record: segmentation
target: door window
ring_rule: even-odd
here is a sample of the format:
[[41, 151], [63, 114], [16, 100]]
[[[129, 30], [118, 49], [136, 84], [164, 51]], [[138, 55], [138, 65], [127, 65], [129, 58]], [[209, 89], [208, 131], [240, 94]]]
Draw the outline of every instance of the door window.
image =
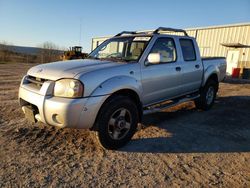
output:
[[175, 62], [176, 60], [176, 49], [174, 41], [172, 38], [167, 38], [163, 37], [165, 38], [158, 38], [152, 48], [150, 52], [151, 53], [160, 53], [160, 54], [162, 57], [162, 62], [159, 63], [166, 63]]
[[195, 61], [196, 59], [196, 57], [194, 45], [192, 40], [188, 39], [180, 39], [180, 43], [181, 47], [184, 60], [185, 61]]

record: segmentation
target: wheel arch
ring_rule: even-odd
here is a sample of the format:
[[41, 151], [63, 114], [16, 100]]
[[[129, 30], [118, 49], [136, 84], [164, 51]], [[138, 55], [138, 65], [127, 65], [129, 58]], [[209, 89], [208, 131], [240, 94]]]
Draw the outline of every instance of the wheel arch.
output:
[[217, 83], [219, 82], [219, 75], [220, 71], [219, 68], [213, 65], [209, 65], [211, 66], [208, 66], [204, 72], [204, 79], [203, 77], [202, 87], [204, 87], [208, 80], [212, 79], [213, 80]]
[[131, 89], [125, 88], [127, 89], [122, 89], [118, 90], [113, 93], [104, 101], [99, 110], [95, 119], [95, 122], [91, 130], [97, 130], [96, 122], [99, 116], [101, 111], [105, 105], [107, 103], [117, 96], [121, 96], [128, 97], [134, 102], [138, 110], [139, 118], [139, 122], [143, 121], [142, 120], [143, 111], [142, 104], [140, 100], [139, 94], [135, 91]]
[[218, 75], [216, 73], [213, 73], [207, 78], [206, 83], [211, 80], [213, 80], [216, 84], [216, 91], [217, 93], [219, 84]]

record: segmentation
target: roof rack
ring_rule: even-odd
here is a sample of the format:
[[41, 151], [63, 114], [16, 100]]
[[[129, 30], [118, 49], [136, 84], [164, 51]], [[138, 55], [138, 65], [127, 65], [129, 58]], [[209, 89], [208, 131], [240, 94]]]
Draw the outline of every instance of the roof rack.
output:
[[185, 36], [188, 36], [187, 32], [185, 30], [172, 28], [160, 27], [154, 31], [153, 34], [159, 34], [159, 31], [163, 31], [176, 32], [183, 32]]
[[134, 31], [123, 31], [119, 33], [116, 35], [115, 34], [115, 38], [116, 36], [120, 36], [124, 34], [132, 34], [130, 35], [137, 34], [148, 34], [150, 33], [155, 34], [159, 34], [160, 31], [176, 32], [180, 32], [184, 33], [185, 36], [188, 36], [187, 32], [185, 30], [172, 28], [160, 27], [158, 28], [157, 29], [153, 31], [143, 32], [145, 31], [140, 32]]
[[120, 36], [124, 34], [136, 34], [136, 31], [123, 31], [121, 32], [114, 36]]

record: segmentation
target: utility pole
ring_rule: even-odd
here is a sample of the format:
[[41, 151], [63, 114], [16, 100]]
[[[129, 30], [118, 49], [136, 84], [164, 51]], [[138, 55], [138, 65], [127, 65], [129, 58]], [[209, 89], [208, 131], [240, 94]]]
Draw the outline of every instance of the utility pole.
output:
[[82, 18], [80, 18], [80, 27], [79, 40], [79, 46], [81, 46], [81, 40], [82, 26]]

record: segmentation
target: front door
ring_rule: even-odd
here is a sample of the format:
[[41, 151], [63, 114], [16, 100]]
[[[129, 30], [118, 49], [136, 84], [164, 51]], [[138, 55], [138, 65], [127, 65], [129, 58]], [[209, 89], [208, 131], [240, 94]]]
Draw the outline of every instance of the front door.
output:
[[181, 93], [181, 87], [180, 83], [181, 81], [180, 74], [181, 76], [180, 69], [180, 62], [178, 61], [176, 49], [174, 39], [169, 37], [159, 37], [155, 42], [152, 48], [149, 53], [159, 53], [163, 59], [157, 64], [148, 64], [146, 59], [146, 66], [142, 65], [141, 75], [142, 79], [143, 95], [143, 105], [148, 105], [154, 103], [177, 96]]
[[233, 68], [237, 68], [238, 64], [239, 56], [239, 51], [237, 50], [229, 50], [227, 54], [227, 71], [226, 69], [227, 74], [231, 75], [232, 73]]

